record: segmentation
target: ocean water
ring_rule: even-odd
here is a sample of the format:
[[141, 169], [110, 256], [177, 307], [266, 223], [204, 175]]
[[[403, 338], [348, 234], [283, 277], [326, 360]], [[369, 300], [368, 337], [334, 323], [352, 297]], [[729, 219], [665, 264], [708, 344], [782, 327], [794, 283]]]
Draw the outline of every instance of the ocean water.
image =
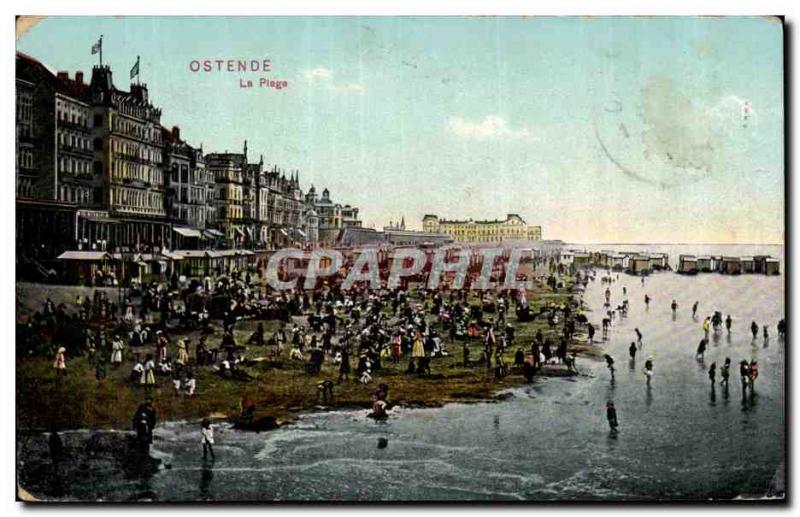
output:
[[[777, 338], [776, 324], [784, 315], [784, 276], [702, 274], [691, 278], [664, 271], [644, 280], [623, 274], [611, 287], [613, 304], [621, 303], [625, 285], [631, 308], [626, 318], [616, 318], [607, 340], [598, 345], [617, 360], [613, 381], [603, 361], [578, 359], [581, 376], [568, 379], [545, 379], [511, 390], [513, 397], [498, 403], [454, 404], [443, 408], [396, 410], [387, 422], [375, 423], [362, 410], [306, 414], [295, 424], [270, 433], [242, 433], [223, 426], [217, 430], [216, 461], [203, 461], [198, 423], [172, 422], [159, 425], [152, 453], [168, 466], [149, 476], [124, 476], [122, 464], [101, 455], [66, 466], [58, 499], [190, 501], [203, 500], [252, 501], [293, 500], [400, 501], [439, 500], [523, 501], [592, 500], [706, 500], [711, 498], [762, 497], [768, 494], [785, 456], [785, 344]], [[34, 436], [18, 442], [21, 482], [33, 495], [54, 498], [46, 472], [45, 436]], [[712, 334], [703, 363], [694, 358], [703, 318], [717, 310], [734, 318], [732, 333]], [[737, 370], [740, 359], [757, 360], [761, 368], [754, 395], [743, 396]], [[706, 372], [712, 361], [719, 366], [729, 356], [734, 364], [728, 391], [717, 384], [712, 391]], [[591, 319], [599, 328], [605, 286], [597, 280], [583, 294]], [[605, 418], [605, 403], [614, 400], [620, 423], [619, 433], [610, 433]], [[637, 327], [643, 333], [643, 344], [634, 361], [628, 360], [628, 348]], [[770, 339], [751, 339], [750, 322], [769, 325]], [[648, 389], [642, 369], [646, 356], [654, 357], [654, 377]], [[67, 444], [81, 444], [91, 433], [79, 431], [64, 434]], [[699, 302], [698, 319], [692, 320], [691, 304]], [[676, 299], [680, 307], [673, 318], [670, 300]], [[642, 303], [645, 292], [652, 298], [649, 309]], [[378, 448], [378, 438], [388, 439], [386, 448]]]

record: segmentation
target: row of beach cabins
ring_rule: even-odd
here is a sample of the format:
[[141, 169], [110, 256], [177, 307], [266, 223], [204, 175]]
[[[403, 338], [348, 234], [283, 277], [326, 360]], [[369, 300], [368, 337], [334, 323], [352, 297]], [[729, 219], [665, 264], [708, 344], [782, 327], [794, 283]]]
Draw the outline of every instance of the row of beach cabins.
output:
[[[672, 270], [669, 261], [669, 256], [665, 253], [631, 252], [566, 250], [559, 253], [559, 261], [568, 265], [572, 264], [576, 267], [583, 267], [594, 266], [641, 276], [657, 271]], [[779, 260], [770, 256], [739, 257], [680, 255], [678, 263], [677, 273], [690, 275], [702, 272], [715, 272], [734, 275], [746, 273], [757, 274], [776, 275], [780, 274], [780, 264]]]
[[585, 251], [567, 250], [559, 252], [559, 261], [567, 265], [571, 264], [577, 267], [585, 267], [592, 266], [604, 268], [614, 271], [625, 272], [635, 275], [647, 275], [655, 271], [670, 270], [668, 254], [662, 253], [632, 252], [617, 252], [605, 250], [597, 251]]
[[699, 273], [715, 272], [734, 275], [743, 274], [755, 274], [776, 275], [780, 274], [780, 263], [778, 259], [767, 255], [738, 257], [720, 256], [709, 256], [679, 255], [678, 273], [691, 275]]

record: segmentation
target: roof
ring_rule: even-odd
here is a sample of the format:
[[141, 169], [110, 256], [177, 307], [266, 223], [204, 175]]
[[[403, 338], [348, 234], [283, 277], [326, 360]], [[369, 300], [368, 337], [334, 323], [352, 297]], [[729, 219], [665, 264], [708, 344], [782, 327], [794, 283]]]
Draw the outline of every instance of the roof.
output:
[[202, 257], [209, 256], [208, 250], [174, 250], [170, 253], [172, 255], [184, 258], [197, 258]]
[[[55, 72], [40, 61], [27, 54], [17, 51], [16, 54], [17, 58], [26, 64], [40, 69], [45, 79], [55, 91], [62, 94], [78, 100], [83, 99], [89, 87], [89, 83], [79, 83], [72, 79], [62, 79], [57, 76], [57, 72]], [[17, 76], [20, 76], [18, 68]]]
[[84, 251], [80, 250], [78, 251], [66, 251], [57, 257], [58, 260], [75, 260], [92, 261], [111, 260], [113, 257], [108, 252], [100, 251]]

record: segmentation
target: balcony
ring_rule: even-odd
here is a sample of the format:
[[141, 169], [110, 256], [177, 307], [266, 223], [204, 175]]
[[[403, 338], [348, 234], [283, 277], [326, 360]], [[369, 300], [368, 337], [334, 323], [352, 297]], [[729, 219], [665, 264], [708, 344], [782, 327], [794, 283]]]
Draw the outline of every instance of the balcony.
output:
[[67, 144], [59, 144], [59, 152], [72, 154], [87, 158], [93, 158], [95, 154], [93, 149], [75, 147], [71, 145]]

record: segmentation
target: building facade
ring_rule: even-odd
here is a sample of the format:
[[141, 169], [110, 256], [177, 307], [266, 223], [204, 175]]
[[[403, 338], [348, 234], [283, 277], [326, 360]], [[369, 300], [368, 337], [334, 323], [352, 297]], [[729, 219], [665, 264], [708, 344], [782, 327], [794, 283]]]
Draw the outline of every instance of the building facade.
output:
[[542, 240], [542, 233], [541, 226], [528, 225], [518, 214], [508, 214], [505, 220], [451, 220], [441, 219], [434, 215], [428, 214], [423, 217], [423, 232], [444, 233], [451, 236], [457, 242], [499, 242], [511, 240]]
[[16, 84], [16, 191], [18, 197], [74, 204], [86, 207], [96, 205], [94, 197], [96, 183], [92, 168], [94, 156], [90, 118], [90, 108], [86, 96], [88, 85], [84, 83], [83, 72], [76, 72], [74, 79], [70, 79], [67, 72], [53, 73], [39, 61], [22, 53], [17, 53], [16, 60], [17, 79]]
[[246, 163], [246, 153], [210, 153], [206, 155], [206, 167], [214, 175], [215, 187], [214, 203], [216, 219], [216, 226], [235, 247], [243, 245], [246, 235], [244, 230], [245, 222], [244, 199], [244, 183], [243, 170]]
[[92, 127], [94, 147], [93, 173], [99, 180], [95, 192], [95, 204], [103, 209], [105, 213], [90, 213], [84, 218], [86, 223], [82, 229], [82, 238], [91, 241], [99, 237], [110, 246], [138, 251], [151, 251], [170, 247], [171, 232], [167, 220], [167, 206], [165, 182], [166, 168], [164, 161], [164, 138], [160, 121], [161, 111], [149, 101], [147, 84], [130, 84], [130, 91], [119, 90], [114, 84], [110, 66], [94, 66], [88, 96], [92, 109]]
[[285, 171], [277, 166], [265, 167], [262, 155], [257, 164], [248, 162], [247, 140], [241, 152], [204, 153], [202, 145], [196, 148], [183, 139], [179, 127], [168, 129], [161, 124], [162, 111], [150, 100], [147, 84], [132, 83], [127, 91], [116, 87], [110, 66], [95, 65], [88, 83], [80, 70], [72, 77], [66, 72], [55, 73], [39, 61], [18, 51], [16, 61], [16, 146], [17, 253], [33, 260], [50, 260], [68, 250], [118, 253], [221, 248], [273, 249], [288, 246], [333, 245], [342, 227], [360, 227], [359, 208], [332, 202], [327, 188], [319, 199], [313, 185], [307, 195], [301, 190], [299, 170]]

